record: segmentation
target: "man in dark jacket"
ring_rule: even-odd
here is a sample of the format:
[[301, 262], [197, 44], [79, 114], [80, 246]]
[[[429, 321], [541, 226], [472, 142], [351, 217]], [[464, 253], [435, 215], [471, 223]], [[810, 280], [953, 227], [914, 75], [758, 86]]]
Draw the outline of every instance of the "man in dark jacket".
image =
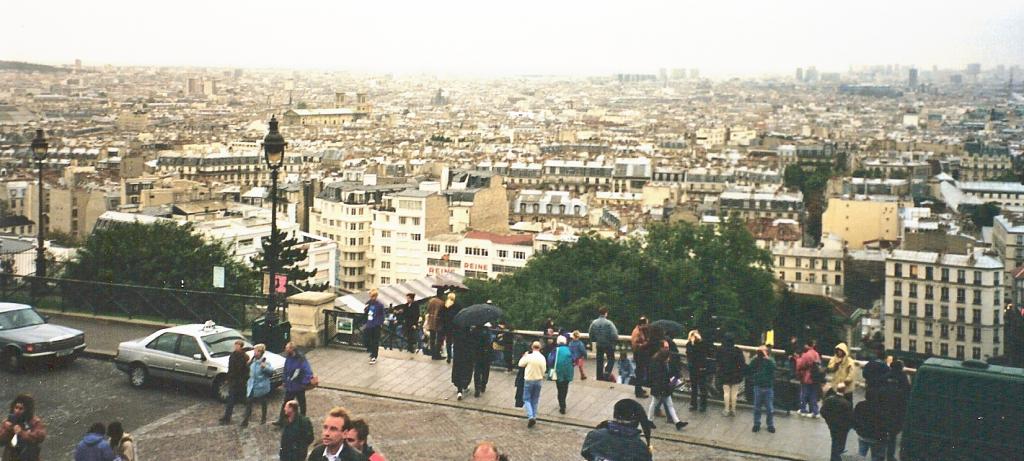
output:
[[735, 345], [732, 334], [726, 334], [723, 339], [721, 348], [716, 352], [717, 373], [723, 389], [724, 404], [723, 415], [728, 416], [734, 416], [740, 385], [743, 381], [746, 365], [743, 353]]
[[[588, 433], [582, 445], [581, 454], [583, 458], [589, 461], [652, 461], [652, 456], [649, 446], [650, 432], [655, 426], [648, 418], [641, 405], [632, 399], [622, 399], [615, 404], [613, 412], [613, 419], [602, 423], [595, 429]], [[640, 438], [641, 432], [648, 439], [647, 445]]]
[[708, 343], [703, 340], [698, 330], [691, 330], [688, 335], [688, 340], [686, 348], [686, 355], [690, 375], [691, 387], [690, 411], [696, 411], [705, 412], [707, 408], [707, 399], [708, 395], [707, 382], [707, 375], [711, 350]]
[[910, 383], [903, 369], [903, 362], [895, 359], [890, 366], [890, 371], [878, 386], [878, 391], [873, 393], [873, 397], [880, 401], [880, 406], [883, 410], [883, 416], [887, 435], [886, 444], [887, 459], [896, 460], [896, 437], [902, 430], [906, 415], [908, 401], [911, 388]]
[[345, 433], [350, 424], [350, 419], [346, 409], [339, 407], [334, 407], [326, 416], [324, 420], [321, 444], [313, 447], [306, 461], [368, 461], [367, 457], [350, 446], [345, 441]]
[[608, 314], [608, 307], [601, 307], [599, 310], [599, 317], [592, 321], [589, 327], [588, 334], [590, 341], [596, 345], [596, 374], [598, 380], [608, 380], [614, 368], [616, 362], [615, 353], [615, 349], [618, 339], [618, 330], [614, 323], [607, 318]]
[[400, 314], [400, 319], [402, 323], [403, 333], [408, 352], [415, 353], [418, 348], [420, 327], [419, 323], [420, 311], [419, 307], [415, 305], [415, 295], [409, 292], [406, 296], [407, 303], [404, 306]]
[[879, 345], [874, 348], [871, 352], [871, 358], [863, 368], [862, 374], [865, 384], [865, 390], [866, 398], [873, 399], [875, 393], [889, 372], [889, 367], [885, 361], [884, 347]]
[[244, 350], [245, 343], [241, 340], [237, 340], [234, 344], [234, 349], [229, 358], [227, 375], [228, 395], [226, 402], [225, 411], [223, 416], [220, 420], [220, 424], [229, 424], [232, 416], [234, 405], [243, 403], [245, 399], [247, 382], [249, 378], [249, 374], [248, 357]]
[[74, 451], [74, 461], [113, 461], [117, 458], [105, 436], [106, 428], [103, 423], [94, 423], [76, 447]]
[[820, 414], [825, 420], [831, 434], [831, 450], [830, 461], [841, 461], [841, 456], [845, 451], [848, 434], [853, 424], [853, 407], [845, 397], [845, 383], [839, 383], [835, 392], [831, 391], [824, 401], [820, 410]]
[[870, 451], [871, 461], [884, 461], [887, 438], [885, 427], [885, 420], [882, 407], [876, 399], [867, 399], [860, 402], [854, 407], [853, 418], [853, 426], [858, 436], [858, 450], [861, 457], [866, 457]]
[[306, 416], [301, 414], [299, 410], [299, 402], [292, 400], [285, 403], [285, 423], [282, 430], [280, 444], [280, 461], [303, 461], [306, 456], [309, 445], [313, 442], [314, 438], [312, 426], [310, 421]]
[[443, 340], [442, 336], [443, 332], [442, 327], [443, 322], [441, 318], [444, 302], [440, 297], [443, 292], [439, 288], [437, 297], [431, 298], [428, 302], [424, 328], [426, 329], [429, 335], [429, 347], [432, 360], [438, 360], [442, 359], [440, 350]]

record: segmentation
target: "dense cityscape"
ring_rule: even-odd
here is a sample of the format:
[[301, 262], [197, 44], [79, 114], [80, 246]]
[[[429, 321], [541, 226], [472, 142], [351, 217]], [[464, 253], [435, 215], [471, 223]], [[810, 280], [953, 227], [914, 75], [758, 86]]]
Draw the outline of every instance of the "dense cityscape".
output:
[[[71, 459], [491, 460], [809, 459], [853, 460], [1018, 459], [1024, 449], [1024, 171], [1024, 65], [975, 59], [967, 53], [958, 65], [895, 64], [801, 64], [783, 72], [725, 75], [717, 68], [623, 66], [629, 72], [511, 73], [503, 76], [277, 68], [273, 66], [110, 64], [100, 61], [0, 60], [0, 396], [12, 405], [0, 433], [4, 460]], [[262, 403], [262, 424], [250, 423], [253, 403]], [[245, 408], [241, 429], [231, 417], [236, 405]], [[953, 410], [937, 394], [960, 402]]]

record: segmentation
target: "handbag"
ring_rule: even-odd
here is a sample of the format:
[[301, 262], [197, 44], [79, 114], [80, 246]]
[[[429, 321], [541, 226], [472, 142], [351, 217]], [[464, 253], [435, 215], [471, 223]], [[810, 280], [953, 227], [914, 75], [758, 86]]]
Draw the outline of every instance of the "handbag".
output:
[[304, 390], [308, 391], [317, 388], [319, 385], [319, 380], [317, 376], [313, 375], [311, 378], [309, 383], [305, 385]]

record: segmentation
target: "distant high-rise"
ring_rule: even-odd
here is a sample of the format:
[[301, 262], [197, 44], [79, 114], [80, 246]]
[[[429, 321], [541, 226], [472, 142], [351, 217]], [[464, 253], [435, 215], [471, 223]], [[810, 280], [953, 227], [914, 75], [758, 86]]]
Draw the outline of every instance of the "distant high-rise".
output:
[[699, 69], [695, 68], [691, 68], [693, 69], [690, 69], [690, 78], [693, 79], [699, 79], [700, 75]]
[[796, 67], [795, 77], [796, 81], [801, 82], [802, 82], [804, 77], [804, 73], [803, 68], [798, 67], [797, 69]]
[[82, 63], [81, 59], [75, 59], [74, 66], [76, 71], [77, 70], [81, 70], [82, 64]]
[[967, 73], [968, 74], [972, 76], [977, 76], [981, 71], [981, 64], [979, 63], [972, 63], [968, 64], [966, 69]]
[[915, 68], [910, 68], [908, 72], [909, 76], [908, 79], [908, 86], [912, 89], [918, 87], [918, 70]]
[[815, 83], [818, 79], [818, 72], [815, 66], [810, 66], [804, 73], [804, 81], [810, 83]]

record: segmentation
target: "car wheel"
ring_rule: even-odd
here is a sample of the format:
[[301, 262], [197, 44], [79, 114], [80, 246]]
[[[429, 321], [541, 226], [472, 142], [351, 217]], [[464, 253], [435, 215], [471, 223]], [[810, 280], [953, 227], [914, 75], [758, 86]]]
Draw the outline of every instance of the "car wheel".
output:
[[221, 375], [215, 379], [212, 388], [213, 396], [221, 402], [226, 402], [229, 397], [229, 386], [225, 376]]
[[0, 361], [2, 361], [3, 367], [12, 372], [16, 372], [21, 370], [23, 366], [23, 361], [20, 352], [14, 349], [5, 349], [0, 356]]
[[148, 382], [148, 370], [144, 365], [136, 364], [131, 367], [129, 374], [129, 380], [131, 385], [136, 388], [143, 388]]

